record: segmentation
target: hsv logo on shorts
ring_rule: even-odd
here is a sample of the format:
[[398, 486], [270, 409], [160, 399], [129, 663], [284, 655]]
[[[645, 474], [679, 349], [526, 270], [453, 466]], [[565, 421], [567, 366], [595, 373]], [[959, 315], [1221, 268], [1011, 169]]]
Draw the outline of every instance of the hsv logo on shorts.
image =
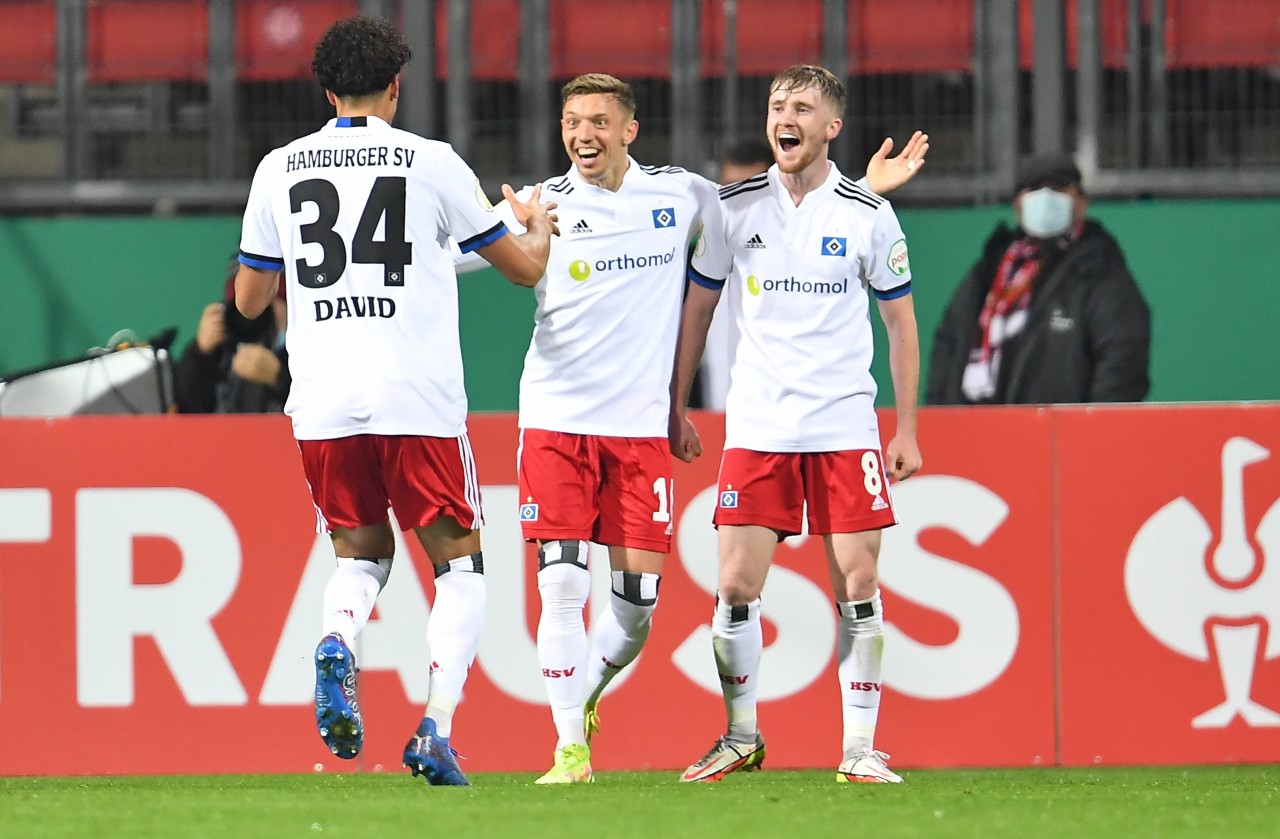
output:
[[822, 255], [838, 256], [839, 257], [845, 256], [847, 252], [845, 237], [836, 237], [824, 236], [822, 239], [821, 251]]
[[720, 507], [728, 509], [734, 509], [738, 507], [738, 491], [732, 490], [727, 490], [720, 493]]
[[538, 521], [539, 517], [539, 505], [535, 503], [525, 503], [520, 505], [519, 513], [519, 517], [522, 522], [529, 522]]
[[653, 224], [655, 228], [667, 228], [674, 227], [676, 223], [676, 217], [673, 208], [660, 208], [652, 211]]

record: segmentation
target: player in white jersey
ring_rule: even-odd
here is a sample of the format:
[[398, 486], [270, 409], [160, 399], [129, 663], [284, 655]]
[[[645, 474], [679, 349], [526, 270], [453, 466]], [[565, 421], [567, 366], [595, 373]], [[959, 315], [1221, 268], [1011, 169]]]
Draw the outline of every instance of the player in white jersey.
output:
[[[634, 93], [625, 82], [605, 74], [588, 74], [570, 81], [562, 90], [562, 140], [572, 165], [566, 174], [543, 185], [557, 201], [564, 234], [553, 242], [546, 276], [535, 287], [538, 306], [520, 388], [519, 513], [525, 538], [540, 543], [538, 583], [542, 607], [536, 642], [557, 734], [554, 764], [538, 783], [578, 783], [592, 780], [589, 737], [597, 727], [596, 705], [607, 684], [638, 655], [648, 635], [672, 532], [673, 474], [668, 441], [671, 376], [686, 276], [686, 252], [701, 228], [720, 229], [720, 204], [714, 183], [677, 167], [641, 167], [627, 152], [638, 131]], [[612, 578], [611, 608], [594, 621], [589, 641], [582, 616], [590, 586], [586, 557], [591, 540], [608, 547]], [[888, 143], [872, 162], [887, 189], [899, 184], [902, 161], [887, 162]]]
[[[713, 644], [728, 716], [728, 731], [682, 776], [684, 781], [715, 781], [732, 771], [759, 769], [766, 754], [755, 711], [762, 642], [759, 599], [778, 540], [801, 531], [806, 508], [809, 533], [823, 536], [839, 619], [838, 662], [844, 721], [843, 755], [837, 781], [901, 782], [872, 744], [880, 700], [883, 623], [876, 569], [882, 528], [896, 524], [886, 476], [905, 480], [922, 465], [915, 434], [919, 354], [905, 237], [888, 202], [843, 175], [828, 158], [828, 145], [840, 131], [845, 100], [844, 85], [825, 68], [797, 65], [776, 76], [770, 87], [767, 133], [776, 162], [767, 172], [721, 190], [724, 227], [692, 260], [694, 284], [686, 302], [676, 388], [681, 400], [672, 438], [673, 452], [687, 460], [700, 453], [701, 445], [683, 410], [721, 284], [710, 278], [726, 276], [737, 336], [726, 408], [726, 442], [718, 480], [719, 586], [712, 624]], [[882, 458], [876, 415], [868, 289], [874, 294], [887, 330], [898, 427]], [[913, 174], [920, 162], [907, 161]]]
[[504, 187], [527, 232], [517, 237], [493, 214], [472, 170], [450, 147], [391, 127], [400, 92], [400, 70], [411, 55], [400, 33], [386, 21], [358, 16], [335, 23], [317, 43], [312, 67], [337, 115], [322, 129], [266, 154], [254, 175], [243, 226], [235, 302], [242, 313], [253, 318], [266, 307], [282, 279], [289, 287], [287, 339], [293, 383], [287, 404], [320, 525], [330, 533], [338, 563], [324, 593], [322, 639], [316, 650], [316, 722], [321, 737], [335, 755], [354, 758], [364, 741], [352, 650], [390, 573], [394, 546], [388, 506], [402, 528], [413, 529], [436, 571], [436, 596], [427, 638], [433, 657], [425, 716], [404, 751], [403, 763], [432, 784], [467, 784], [449, 747], [453, 714], [479, 642], [485, 605], [479, 488], [465, 426], [467, 408], [458, 334], [457, 291], [449, 238], [481, 254], [516, 284], [532, 286], [544, 272], [555, 227], [550, 205], [539, 206], [537, 190], [525, 204]]

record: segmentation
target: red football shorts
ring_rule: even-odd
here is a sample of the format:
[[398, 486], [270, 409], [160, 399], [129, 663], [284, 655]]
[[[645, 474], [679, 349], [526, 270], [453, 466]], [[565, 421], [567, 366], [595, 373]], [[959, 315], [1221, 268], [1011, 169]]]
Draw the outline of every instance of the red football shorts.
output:
[[719, 496], [714, 516], [715, 525], [757, 525], [773, 529], [785, 536], [800, 533], [807, 503], [808, 530], [812, 534], [849, 533], [884, 528], [897, 523], [887, 485], [880, 451], [874, 449], [795, 453], [768, 453], [742, 449], [728, 449], [723, 453], [718, 481]]
[[405, 530], [430, 524], [443, 515], [453, 516], [463, 528], [473, 529], [483, 522], [480, 491], [473, 454], [466, 434], [456, 438], [362, 435], [334, 439], [298, 441], [305, 474], [319, 518], [318, 531], [330, 531], [336, 527], [351, 528], [388, 522], [388, 506], [393, 510], [400, 526]]
[[672, 535], [673, 471], [667, 438], [636, 438], [583, 435], [528, 428], [521, 431], [521, 443], [517, 461], [520, 498], [519, 514], [525, 539], [532, 541], [563, 540], [587, 540], [610, 546], [620, 546], [668, 553]]

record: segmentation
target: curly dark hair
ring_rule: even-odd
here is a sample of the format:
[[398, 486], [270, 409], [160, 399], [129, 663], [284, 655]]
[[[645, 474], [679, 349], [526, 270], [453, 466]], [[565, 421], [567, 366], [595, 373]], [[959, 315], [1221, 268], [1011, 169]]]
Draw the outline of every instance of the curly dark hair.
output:
[[342, 98], [358, 98], [379, 93], [387, 89], [401, 69], [411, 58], [411, 51], [399, 30], [384, 19], [358, 15], [336, 22], [327, 30], [316, 45], [312, 65], [313, 74], [323, 88]]

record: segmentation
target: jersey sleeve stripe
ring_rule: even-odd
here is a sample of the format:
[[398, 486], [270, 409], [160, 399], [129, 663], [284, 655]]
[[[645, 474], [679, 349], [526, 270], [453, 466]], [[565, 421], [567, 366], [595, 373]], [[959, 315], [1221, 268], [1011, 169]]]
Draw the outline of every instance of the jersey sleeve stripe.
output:
[[718, 290], [722, 289], [725, 283], [725, 279], [715, 279], [707, 277], [699, 272], [691, 266], [688, 266], [687, 275], [690, 281], [702, 287], [712, 290]]
[[841, 188], [836, 187], [835, 194], [845, 199], [861, 203], [873, 209], [879, 208], [879, 203], [873, 201], [859, 194], [847, 192]]
[[718, 191], [721, 197], [726, 198], [739, 193], [762, 188], [767, 185], [767, 173], [761, 173], [738, 182], [724, 186]]
[[911, 282], [909, 281], [902, 285], [886, 291], [878, 289], [873, 289], [875, 296], [880, 300], [887, 301], [897, 299], [911, 293]]
[[859, 183], [843, 176], [838, 186], [839, 190], [860, 195], [874, 202], [878, 205], [882, 203], [886, 200], [884, 197], [880, 196], [864, 187]]
[[241, 250], [238, 257], [238, 261], [245, 265], [256, 269], [268, 271], [278, 271], [284, 269], [284, 262], [282, 257], [271, 257], [251, 253]]
[[465, 254], [494, 243], [509, 232], [504, 222], [499, 221], [495, 226], [486, 231], [459, 242], [459, 249]]

